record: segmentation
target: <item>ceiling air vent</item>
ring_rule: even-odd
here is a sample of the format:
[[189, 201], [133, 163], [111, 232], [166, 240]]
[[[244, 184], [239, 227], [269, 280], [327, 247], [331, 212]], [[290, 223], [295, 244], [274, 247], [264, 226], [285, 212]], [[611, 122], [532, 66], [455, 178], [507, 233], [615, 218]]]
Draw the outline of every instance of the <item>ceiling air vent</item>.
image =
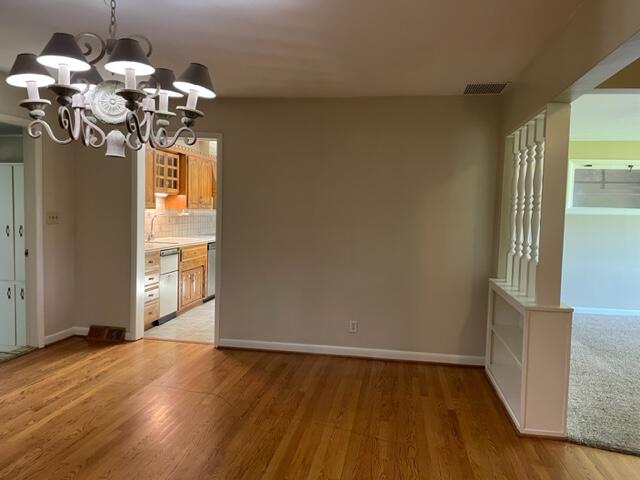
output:
[[468, 84], [465, 89], [464, 92], [465, 95], [497, 95], [502, 93], [505, 88], [508, 84], [508, 82], [502, 82], [500, 83], [480, 83]]

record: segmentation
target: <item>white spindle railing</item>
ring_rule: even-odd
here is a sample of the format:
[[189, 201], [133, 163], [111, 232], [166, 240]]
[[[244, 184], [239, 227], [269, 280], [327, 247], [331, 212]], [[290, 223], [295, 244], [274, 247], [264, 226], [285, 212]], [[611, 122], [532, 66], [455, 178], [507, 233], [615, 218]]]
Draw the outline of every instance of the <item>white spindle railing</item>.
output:
[[509, 247], [507, 253], [506, 276], [505, 281], [510, 284], [512, 282], [513, 264], [516, 252], [517, 234], [516, 226], [518, 202], [517, 197], [520, 155], [519, 144], [520, 132], [518, 130], [512, 134], [513, 140], [512, 173], [510, 205], [509, 243]]
[[527, 149], [527, 159], [525, 183], [525, 195], [523, 225], [523, 255], [521, 259], [519, 287], [520, 292], [526, 294], [528, 289], [529, 269], [531, 260], [532, 244], [532, 240], [531, 233], [532, 229], [533, 197], [534, 188], [533, 183], [535, 163], [536, 148], [535, 139], [535, 121], [531, 121], [527, 126], [527, 137], [526, 141]]
[[514, 289], [519, 290], [520, 274], [520, 267], [524, 252], [524, 220], [525, 198], [525, 184], [528, 154], [527, 143], [527, 126], [525, 125], [519, 129], [520, 133], [519, 151], [520, 150], [517, 196], [516, 233], [516, 241], [515, 256], [513, 264], [512, 280], [511, 285]]
[[527, 290], [527, 296], [531, 297], [535, 297], [535, 287], [536, 269], [539, 262], [540, 252], [540, 235], [542, 204], [543, 182], [544, 157], [545, 139], [545, 116], [540, 116], [535, 121], [535, 136], [534, 141], [536, 146], [535, 151], [535, 169], [533, 177], [533, 202], [532, 221], [531, 236], [532, 240], [531, 247], [531, 262], [529, 266], [529, 274]]
[[505, 276], [505, 283], [521, 294], [535, 298], [535, 275], [540, 256], [540, 229], [542, 202], [545, 136], [545, 116], [542, 114], [512, 133], [513, 147], [510, 207], [509, 240]]

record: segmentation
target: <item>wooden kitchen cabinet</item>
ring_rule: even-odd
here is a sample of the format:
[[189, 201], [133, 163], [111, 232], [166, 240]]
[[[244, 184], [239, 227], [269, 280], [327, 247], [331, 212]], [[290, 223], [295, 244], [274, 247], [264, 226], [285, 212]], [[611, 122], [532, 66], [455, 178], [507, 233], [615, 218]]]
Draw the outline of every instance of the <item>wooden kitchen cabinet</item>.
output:
[[165, 150], [148, 148], [145, 157], [145, 208], [155, 208], [156, 203], [155, 194], [160, 193], [170, 196], [165, 200], [167, 208], [210, 209], [215, 209], [216, 189], [216, 158], [188, 149], [175, 147], [171, 150]]
[[180, 154], [162, 150], [153, 150], [155, 171], [155, 193], [164, 193], [168, 195], [174, 195], [180, 193]]
[[215, 161], [213, 157], [195, 154], [187, 154], [183, 157], [181, 176], [181, 194], [186, 195], [186, 199], [187, 208], [192, 209], [215, 209], [216, 184], [215, 179]]
[[201, 303], [205, 296], [207, 276], [207, 244], [203, 245], [198, 245], [181, 248], [180, 253], [180, 262], [179, 269], [180, 273], [179, 292], [179, 312]]
[[203, 265], [180, 273], [180, 308], [184, 309], [203, 300], [204, 296], [204, 280], [205, 278]]
[[147, 252], [145, 255], [145, 289], [144, 312], [144, 329], [147, 330], [153, 326], [153, 322], [159, 319], [159, 287], [160, 265], [160, 251], [156, 252]]
[[147, 147], [145, 149], [145, 208], [150, 209], [155, 209], [156, 205], [155, 198], [155, 179], [154, 156], [154, 150]]

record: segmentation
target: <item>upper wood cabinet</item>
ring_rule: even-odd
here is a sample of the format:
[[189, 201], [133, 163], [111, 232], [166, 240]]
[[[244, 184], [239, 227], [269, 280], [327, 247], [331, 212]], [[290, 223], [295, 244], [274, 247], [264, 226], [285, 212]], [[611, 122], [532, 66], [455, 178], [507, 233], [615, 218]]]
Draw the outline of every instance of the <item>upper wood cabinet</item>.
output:
[[168, 194], [165, 204], [167, 208], [210, 209], [215, 209], [216, 187], [216, 162], [215, 157], [186, 149], [168, 150], [158, 150], [147, 147], [145, 157], [145, 208], [155, 208], [156, 203], [155, 194], [159, 193]]
[[155, 198], [155, 186], [154, 163], [154, 150], [147, 147], [145, 150], [145, 208], [150, 209], [155, 209], [156, 205]]
[[180, 189], [179, 175], [180, 167], [180, 156], [175, 153], [162, 150], [154, 150], [155, 180], [155, 193], [165, 193], [169, 195], [178, 194]]
[[215, 208], [216, 183], [215, 180], [215, 162], [213, 158], [202, 155], [192, 154], [186, 154], [183, 160], [181, 175], [181, 189], [180, 193], [186, 195], [187, 201], [187, 208], [192, 209], [211, 209]]

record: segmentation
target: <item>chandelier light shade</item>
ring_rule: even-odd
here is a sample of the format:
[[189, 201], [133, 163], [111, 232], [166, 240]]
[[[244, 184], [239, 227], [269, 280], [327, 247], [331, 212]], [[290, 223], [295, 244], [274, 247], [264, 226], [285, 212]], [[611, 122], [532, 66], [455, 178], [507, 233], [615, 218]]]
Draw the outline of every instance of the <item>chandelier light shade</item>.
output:
[[90, 70], [74, 72], [71, 76], [71, 85], [76, 88], [82, 91], [86, 89], [87, 87], [91, 89], [103, 82], [103, 78], [98, 71], [95, 66], [91, 66]]
[[37, 60], [36, 55], [29, 53], [22, 53], [17, 56], [6, 80], [8, 84], [17, 87], [27, 88], [29, 81], [37, 87], [47, 87], [55, 82], [54, 78], [50, 76], [48, 71]]
[[70, 71], [82, 71], [89, 70], [91, 66], [86, 60], [73, 35], [65, 33], [54, 33], [51, 38], [42, 51], [38, 58], [38, 62], [45, 66], [56, 69], [59, 69], [61, 65], [66, 65]]
[[180, 76], [174, 84], [176, 88], [186, 93], [190, 93], [195, 90], [199, 97], [212, 99], [216, 97], [208, 68], [200, 63], [191, 63], [187, 68]]
[[138, 41], [132, 38], [122, 38], [117, 41], [110, 56], [109, 60], [105, 65], [105, 69], [116, 74], [125, 75], [128, 69], [134, 70], [136, 76], [145, 76], [153, 74], [155, 70], [153, 66], [149, 63], [148, 59]]
[[180, 98], [184, 95], [174, 87], [175, 77], [174, 73], [172, 70], [165, 68], [156, 68], [155, 71], [149, 80], [149, 87], [144, 88], [145, 92], [152, 94], [158, 91], [165, 94], [171, 98]]
[[[32, 138], [41, 138], [44, 132], [54, 143], [67, 144], [80, 140], [84, 146], [100, 148], [106, 145], [106, 156], [125, 157], [126, 149], [139, 150], [147, 144], [153, 148], [169, 148], [182, 138], [187, 145], [194, 145], [198, 139], [192, 127], [204, 113], [196, 109], [198, 97], [214, 98], [215, 94], [207, 66], [197, 63], [191, 63], [177, 81], [172, 70], [167, 68], [155, 69], [149, 60], [152, 50], [151, 42], [141, 34], [120, 38], [116, 36], [116, 0], [110, 0], [110, 12], [109, 37], [106, 41], [97, 34], [85, 32], [76, 36], [66, 33], [54, 33], [38, 57], [29, 53], [18, 54], [6, 82], [13, 86], [27, 89], [27, 98], [18, 104], [28, 110], [32, 120], [26, 128]], [[45, 86], [55, 95], [58, 104], [57, 119], [65, 137], [59, 138], [45, 119], [46, 109], [52, 102], [40, 97], [38, 90]], [[180, 114], [180, 124], [173, 128], [173, 135], [168, 133], [171, 121], [178, 116], [169, 109], [169, 99], [183, 97], [182, 92], [188, 93], [186, 104], [175, 108]], [[109, 58], [103, 66], [107, 71], [125, 78], [104, 80], [95, 66], [105, 57]], [[45, 67], [57, 70], [57, 82], [50, 74]], [[152, 76], [139, 82], [137, 77], [147, 77]]]

